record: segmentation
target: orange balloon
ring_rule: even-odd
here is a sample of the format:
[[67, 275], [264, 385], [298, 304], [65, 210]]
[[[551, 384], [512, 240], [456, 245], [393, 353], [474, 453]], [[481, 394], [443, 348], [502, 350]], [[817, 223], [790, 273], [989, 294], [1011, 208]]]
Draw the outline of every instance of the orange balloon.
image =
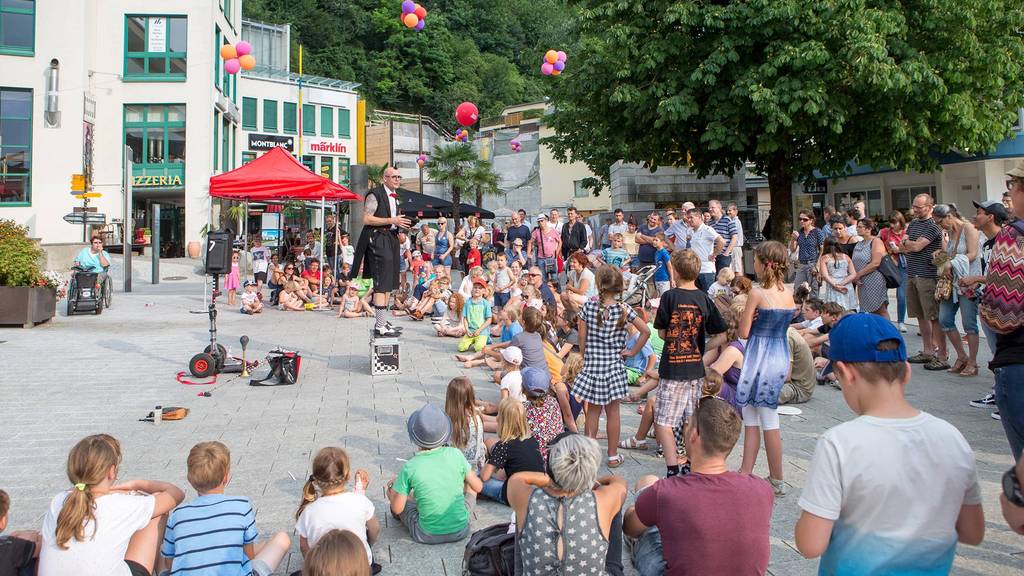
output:
[[250, 54], [246, 54], [238, 58], [240, 66], [244, 70], [250, 70], [254, 68], [256, 64], [256, 60], [254, 56]]
[[234, 46], [230, 44], [225, 44], [221, 46], [220, 53], [221, 57], [226, 60], [237, 58], [237, 52]]
[[403, 16], [403, 22], [407, 28], [414, 28], [419, 22], [419, 17], [414, 13], [408, 13]]
[[563, 72], [559, 71], [561, 70], [553, 69], [551, 73], [551, 75], [556, 76], [560, 75]]
[[545, 55], [545, 60], [549, 63], [553, 65], [558, 60], [558, 56], [556, 50], [548, 50]]

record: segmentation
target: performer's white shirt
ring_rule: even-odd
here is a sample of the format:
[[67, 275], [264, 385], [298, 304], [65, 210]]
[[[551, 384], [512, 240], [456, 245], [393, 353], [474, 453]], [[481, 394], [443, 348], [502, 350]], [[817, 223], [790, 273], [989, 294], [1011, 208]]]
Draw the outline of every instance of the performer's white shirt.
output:
[[385, 191], [388, 197], [390, 213], [389, 216], [393, 217], [397, 215], [397, 203], [396, 192], [391, 190], [384, 184]]

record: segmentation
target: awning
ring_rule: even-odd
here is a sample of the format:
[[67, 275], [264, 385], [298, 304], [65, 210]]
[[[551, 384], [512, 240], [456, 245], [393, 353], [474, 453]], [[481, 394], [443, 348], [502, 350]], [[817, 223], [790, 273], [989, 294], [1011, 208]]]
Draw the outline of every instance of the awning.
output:
[[260, 200], [279, 200], [338, 201], [363, 200], [360, 196], [343, 186], [310, 171], [280, 146], [269, 151], [258, 158], [234, 170], [210, 178], [210, 196], [241, 201]]

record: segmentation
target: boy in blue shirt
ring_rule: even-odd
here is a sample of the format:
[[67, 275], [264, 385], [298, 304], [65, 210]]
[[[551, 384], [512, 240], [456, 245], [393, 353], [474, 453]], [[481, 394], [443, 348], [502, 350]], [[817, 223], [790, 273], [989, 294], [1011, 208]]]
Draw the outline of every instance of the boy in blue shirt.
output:
[[488, 328], [492, 322], [492, 312], [490, 303], [483, 297], [487, 286], [486, 282], [483, 278], [479, 278], [474, 281], [471, 294], [472, 298], [464, 303], [462, 321], [467, 333], [461, 338], [458, 344], [458, 352], [465, 352], [472, 347], [475, 352], [481, 352], [488, 342]]
[[278, 566], [290, 547], [290, 538], [283, 532], [279, 532], [269, 541], [256, 545], [258, 534], [255, 525], [255, 513], [249, 498], [242, 496], [225, 496], [224, 489], [230, 478], [230, 452], [223, 443], [214, 441], [197, 443], [190, 451], [187, 462], [189, 482], [199, 495], [195, 500], [178, 506], [169, 515], [160, 554], [169, 561], [171, 573], [202, 574], [212, 576], [269, 576]]
[[667, 239], [664, 233], [659, 232], [655, 236], [652, 244], [656, 251], [655, 256], [655, 262], [656, 269], [654, 275], [655, 286], [659, 297], [665, 292], [671, 288], [671, 282], [669, 269], [670, 263], [670, 254], [666, 247]]

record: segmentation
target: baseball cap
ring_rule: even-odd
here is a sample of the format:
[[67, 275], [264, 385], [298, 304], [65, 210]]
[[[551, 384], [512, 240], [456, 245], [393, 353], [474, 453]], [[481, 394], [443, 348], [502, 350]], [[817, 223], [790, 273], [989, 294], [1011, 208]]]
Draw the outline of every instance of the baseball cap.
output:
[[1024, 160], [1020, 160], [1022, 161], [1018, 161], [1014, 168], [1007, 172], [1006, 174], [1010, 176], [1020, 178], [1024, 178]]
[[[898, 330], [889, 320], [874, 314], [858, 313], [843, 317], [829, 332], [829, 359], [833, 361], [854, 362], [901, 362], [907, 360], [906, 345]], [[890, 350], [879, 350], [877, 346], [886, 341], [898, 341], [898, 347]]]
[[547, 215], [543, 213], [542, 213], [538, 215], [537, 220], [538, 222], [542, 220], [547, 220]]
[[449, 440], [451, 432], [451, 422], [447, 414], [434, 405], [429, 403], [411, 414], [407, 423], [407, 430], [411, 441], [420, 448], [429, 449], [440, 447]]
[[529, 396], [535, 397], [546, 393], [549, 389], [551, 381], [551, 376], [548, 370], [534, 367], [528, 367], [521, 370], [522, 378], [522, 385], [525, 393]]
[[1008, 219], [1008, 214], [1004, 205], [1000, 202], [989, 200], [982, 201], [973, 201], [974, 206], [979, 209], [983, 210], [987, 213], [995, 217], [996, 221], [1000, 223]]
[[257, 285], [251, 280], [247, 280], [243, 282], [243, 287], [253, 286]]
[[487, 282], [482, 278], [478, 278], [474, 280], [473, 281], [473, 285], [476, 286], [480, 286], [486, 288], [487, 286]]
[[417, 250], [412, 252], [412, 257], [414, 258], [421, 257], [421, 252]]
[[521, 365], [523, 358], [522, 350], [518, 347], [514, 346], [510, 346], [501, 350], [501, 356], [505, 361], [515, 365]]

